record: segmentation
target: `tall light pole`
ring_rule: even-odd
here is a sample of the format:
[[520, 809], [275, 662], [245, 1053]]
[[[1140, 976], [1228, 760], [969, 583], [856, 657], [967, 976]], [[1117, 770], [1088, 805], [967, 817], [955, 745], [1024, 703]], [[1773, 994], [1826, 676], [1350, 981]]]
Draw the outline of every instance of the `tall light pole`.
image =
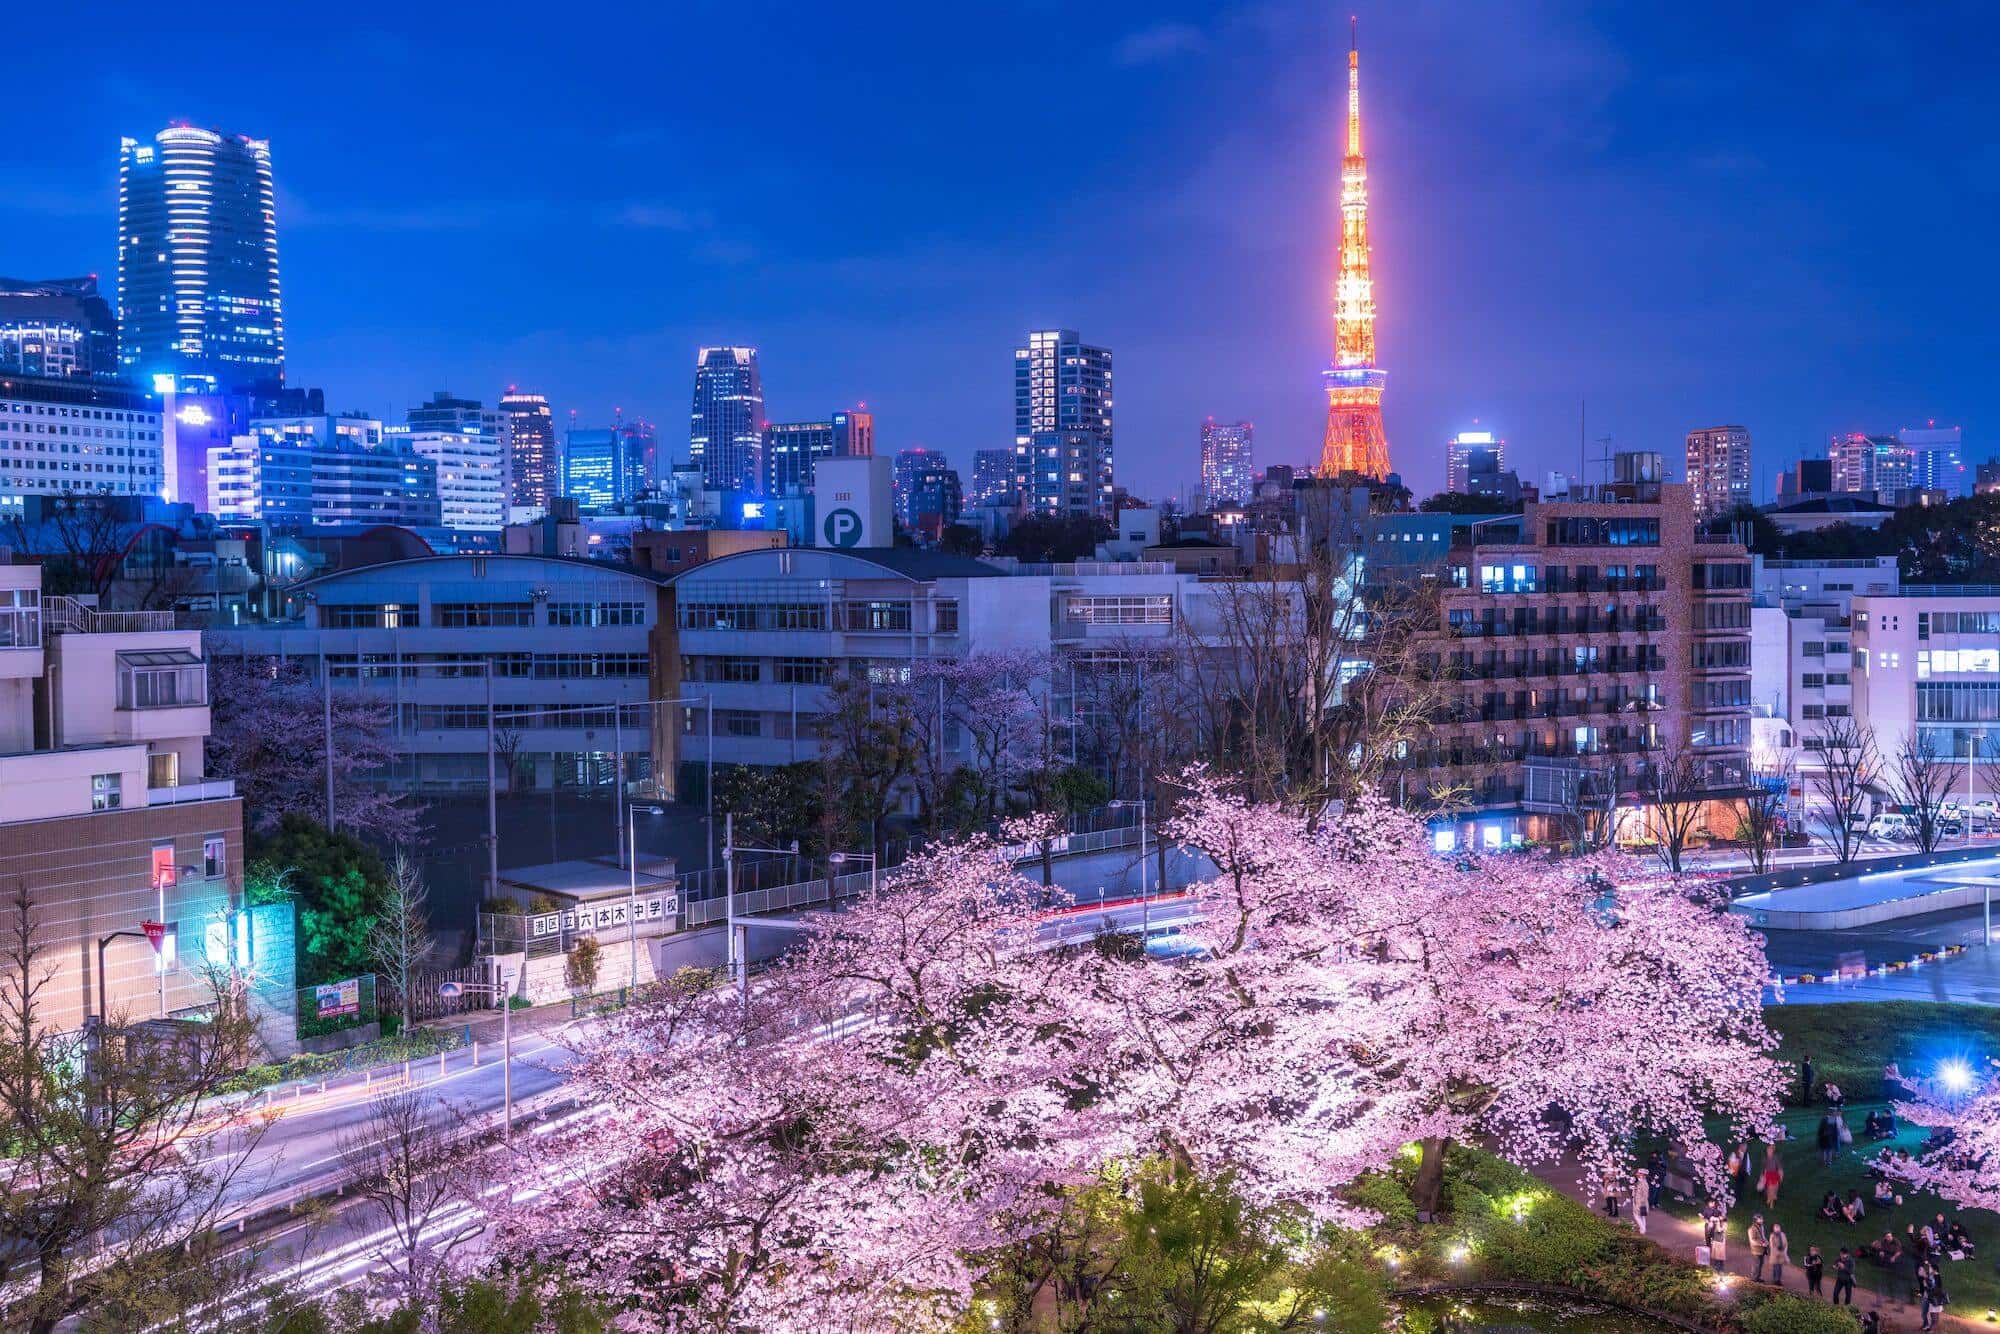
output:
[[829, 864], [840, 865], [852, 861], [864, 860], [868, 862], [870, 879], [870, 892], [869, 897], [871, 905], [876, 901], [878, 892], [878, 858], [876, 854], [868, 853], [833, 852], [828, 855]]
[[504, 1137], [511, 1142], [512, 1120], [511, 1066], [512, 1062], [511, 1033], [511, 1004], [514, 974], [502, 968], [498, 984], [444, 982], [439, 985], [438, 994], [442, 997], [450, 998], [469, 993], [493, 995], [499, 1000], [503, 1018], [503, 1115]]
[[1135, 808], [1139, 811], [1141, 844], [1142, 951], [1150, 937], [1150, 904], [1147, 829], [1148, 801], [1142, 798], [1113, 800], [1108, 804], [1111, 809]]
[[636, 815], [643, 812], [654, 815], [665, 814], [663, 808], [651, 805], [641, 806], [635, 805], [627, 808], [627, 826], [629, 857], [628, 903], [629, 987], [636, 988], [638, 981], [636, 965], [636, 938], [638, 919], [636, 904], [637, 853], [636, 848]]
[[747, 971], [747, 949], [739, 951], [737, 921], [734, 898], [733, 864], [735, 852], [744, 851], [796, 857], [799, 850], [798, 840], [793, 840], [788, 849], [736, 845], [733, 838], [733, 813], [725, 813], [722, 855], [725, 872], [727, 958], [743, 1002], [747, 1006], [748, 994]]

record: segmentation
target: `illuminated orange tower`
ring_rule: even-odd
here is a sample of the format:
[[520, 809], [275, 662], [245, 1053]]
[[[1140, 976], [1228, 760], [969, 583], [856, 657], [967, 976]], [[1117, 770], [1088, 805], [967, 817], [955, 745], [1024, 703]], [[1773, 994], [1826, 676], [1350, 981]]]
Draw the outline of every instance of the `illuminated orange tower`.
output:
[[1390, 472], [1388, 445], [1380, 411], [1387, 373], [1375, 365], [1375, 304], [1370, 273], [1370, 247], [1368, 238], [1366, 168], [1362, 150], [1358, 70], [1358, 43], [1351, 29], [1348, 84], [1346, 149], [1341, 172], [1341, 239], [1339, 269], [1335, 290], [1336, 345], [1333, 365], [1322, 374], [1328, 398], [1328, 416], [1319, 471], [1323, 478], [1348, 473], [1380, 479]]

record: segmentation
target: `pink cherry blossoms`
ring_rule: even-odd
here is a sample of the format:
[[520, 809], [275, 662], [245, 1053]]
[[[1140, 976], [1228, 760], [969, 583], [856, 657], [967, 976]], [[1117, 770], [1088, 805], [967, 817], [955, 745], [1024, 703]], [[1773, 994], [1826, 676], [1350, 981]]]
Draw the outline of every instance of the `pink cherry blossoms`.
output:
[[1888, 1075], [1908, 1093], [1893, 1106], [1898, 1118], [1943, 1132], [1944, 1141], [1909, 1160], [1884, 1160], [1888, 1171], [1914, 1189], [1928, 1190], [1957, 1205], [2000, 1212], [2000, 1068], [1990, 1068], [1981, 1076], [1960, 1062], [1929, 1077], [1905, 1076], [1892, 1065]]
[[577, 1085], [603, 1112], [557, 1151], [527, 1210], [499, 1229], [509, 1254], [555, 1265], [629, 1304], [637, 1328], [943, 1328], [964, 1314], [984, 1275], [981, 1257], [1044, 1228], [1068, 1191], [1134, 1159], [1162, 1157], [1201, 1174], [1226, 1174], [1249, 1199], [1329, 1223], [1365, 1223], [1342, 1189], [1420, 1140], [1430, 1178], [1449, 1140], [1476, 1135], [1519, 1162], [1573, 1154], [1597, 1172], [1624, 1168], [1636, 1132], [1661, 1132], [1683, 1145], [1713, 1189], [1724, 1184], [1701, 1117], [1717, 1112], [1748, 1134], [1770, 1124], [1780, 1080], [1758, 1004], [1765, 967], [1758, 939], [1694, 887], [1610, 858], [1552, 861], [1520, 854], [1460, 863], [1432, 856], [1420, 824], [1370, 803], [1313, 824], [1300, 814], [1243, 800], [1205, 772], [1191, 771], [1165, 836], [1204, 856], [1213, 873], [1194, 886], [1196, 953], [1171, 962], [1063, 943], [1074, 922], [985, 841], [939, 849], [887, 875], [873, 900], [804, 919], [792, 948], [742, 996], [707, 974], [686, 974], [578, 1041]]

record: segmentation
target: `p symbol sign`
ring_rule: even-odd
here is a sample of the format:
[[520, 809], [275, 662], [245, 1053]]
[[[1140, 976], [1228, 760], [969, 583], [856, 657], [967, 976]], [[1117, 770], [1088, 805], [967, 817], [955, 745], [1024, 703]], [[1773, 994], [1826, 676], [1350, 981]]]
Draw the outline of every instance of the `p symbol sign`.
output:
[[861, 539], [863, 530], [862, 519], [854, 509], [842, 507], [834, 509], [828, 513], [822, 525], [824, 536], [830, 546], [843, 548], [856, 546]]

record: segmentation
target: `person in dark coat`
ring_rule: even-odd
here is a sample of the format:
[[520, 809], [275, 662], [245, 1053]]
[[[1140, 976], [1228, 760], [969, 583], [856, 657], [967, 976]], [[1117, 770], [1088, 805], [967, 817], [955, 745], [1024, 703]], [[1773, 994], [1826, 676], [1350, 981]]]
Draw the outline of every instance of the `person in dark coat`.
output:
[[1813, 1102], [1813, 1094], [1815, 1082], [1815, 1071], [1811, 1056], [1807, 1054], [1803, 1059], [1801, 1067], [1801, 1105], [1810, 1106]]

